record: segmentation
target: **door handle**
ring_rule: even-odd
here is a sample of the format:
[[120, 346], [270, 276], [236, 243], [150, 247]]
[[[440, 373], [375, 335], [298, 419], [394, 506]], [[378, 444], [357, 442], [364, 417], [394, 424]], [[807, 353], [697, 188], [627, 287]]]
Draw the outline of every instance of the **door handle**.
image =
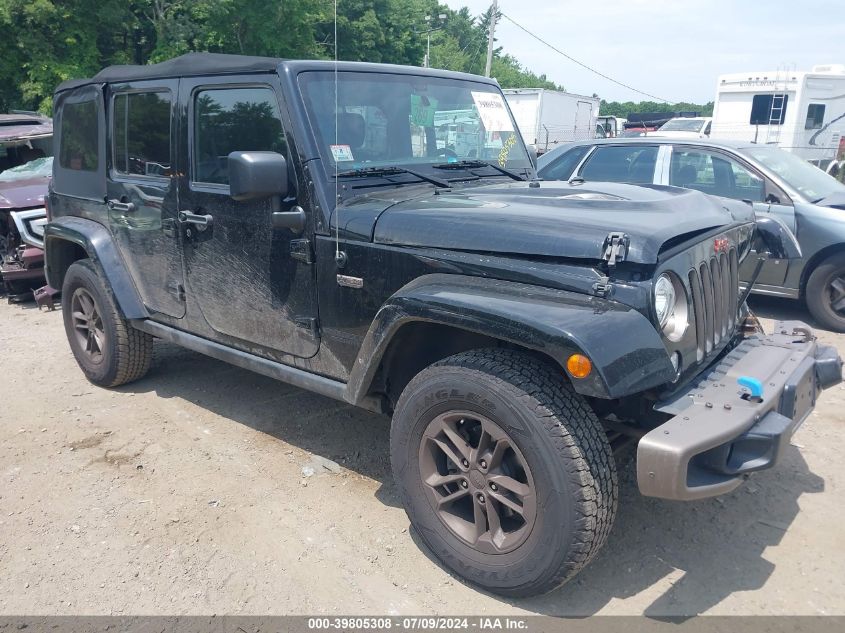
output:
[[204, 215], [200, 214], [196, 214], [190, 211], [180, 211], [178, 216], [181, 224], [192, 224], [198, 227], [198, 231], [202, 231], [212, 226], [213, 220], [213, 216], [206, 214]]
[[304, 230], [306, 223], [306, 215], [304, 210], [299, 206], [295, 206], [291, 211], [285, 212], [273, 212], [271, 218], [273, 229], [289, 229], [298, 234]]
[[116, 199], [112, 199], [107, 202], [109, 208], [114, 211], [124, 213], [130, 213], [135, 211], [136, 207], [134, 203], [128, 202], [123, 202]]

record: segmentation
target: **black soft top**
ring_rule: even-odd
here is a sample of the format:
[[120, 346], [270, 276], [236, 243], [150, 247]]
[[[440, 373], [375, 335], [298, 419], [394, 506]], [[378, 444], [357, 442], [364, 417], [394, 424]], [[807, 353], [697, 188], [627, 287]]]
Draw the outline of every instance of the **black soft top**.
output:
[[497, 80], [453, 71], [376, 63], [343, 61], [336, 63], [329, 60], [286, 60], [279, 58], [193, 52], [157, 64], [145, 65], [118, 65], [107, 67], [91, 78], [65, 81], [56, 88], [56, 93], [87, 85], [126, 82], [148, 79], [158, 79], [197, 76], [206, 76], [274, 72], [279, 68], [296, 73], [308, 70], [330, 71], [336, 68], [341, 71], [375, 72], [422, 75], [471, 81], [498, 85]]
[[198, 52], [192, 52], [160, 63], [147, 65], [116, 65], [105, 68], [91, 78], [66, 81], [59, 85], [55, 92], [67, 90], [88, 84], [110, 83], [148, 79], [156, 79], [192, 76], [233, 74], [274, 71], [283, 60], [278, 58]]

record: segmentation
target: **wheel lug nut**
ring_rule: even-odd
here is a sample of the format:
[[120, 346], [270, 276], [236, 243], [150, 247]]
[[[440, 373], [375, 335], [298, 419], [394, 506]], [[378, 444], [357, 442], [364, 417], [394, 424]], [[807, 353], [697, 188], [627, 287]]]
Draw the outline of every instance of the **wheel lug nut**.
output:
[[498, 490], [498, 486], [494, 483], [491, 483], [490, 486], [491, 490], [496, 491]]
[[483, 494], [478, 494], [477, 498], [479, 503], [484, 504], [485, 502], [485, 498]]
[[468, 488], [468, 483], [466, 480], [462, 480], [460, 484], [462, 488]]
[[466, 468], [469, 467], [469, 462], [465, 459], [464, 458], [461, 462], [462, 466]]
[[481, 468], [486, 469], [487, 467], [487, 463], [484, 459], [480, 460], [479, 464]]

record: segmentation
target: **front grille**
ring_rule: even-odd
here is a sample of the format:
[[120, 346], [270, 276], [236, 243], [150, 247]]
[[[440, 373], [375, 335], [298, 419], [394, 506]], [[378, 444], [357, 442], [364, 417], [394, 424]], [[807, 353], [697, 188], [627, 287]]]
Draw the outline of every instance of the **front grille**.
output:
[[736, 249], [732, 248], [726, 253], [716, 254], [708, 260], [702, 262], [689, 272], [689, 276], [697, 349], [697, 360], [700, 361], [732, 333], [736, 322], [739, 287], [738, 278], [738, 258]]

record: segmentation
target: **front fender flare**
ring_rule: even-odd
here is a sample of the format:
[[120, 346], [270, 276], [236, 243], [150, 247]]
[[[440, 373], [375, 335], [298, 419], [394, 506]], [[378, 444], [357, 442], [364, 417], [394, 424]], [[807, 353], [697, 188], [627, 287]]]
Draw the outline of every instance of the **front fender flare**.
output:
[[105, 277], [124, 317], [128, 319], [142, 319], [151, 316], [145, 307], [108, 229], [98, 222], [84, 218], [72, 216], [62, 216], [48, 223], [45, 228], [45, 272], [48, 282], [53, 288], [61, 289], [65, 273], [70, 262], [64, 262], [58, 254], [60, 250], [60, 242], [68, 242], [79, 246], [95, 264]]
[[413, 322], [437, 323], [488, 336], [546, 354], [563, 367], [569, 354], [578, 351], [592, 359], [595, 370], [587, 379], [572, 379], [573, 387], [582, 394], [602, 398], [616, 398], [636, 393], [671, 381], [675, 376], [667, 351], [658, 333], [646, 317], [628, 306], [604, 299], [572, 292], [486, 278], [446, 274], [434, 274], [417, 278], [392, 295], [379, 310], [364, 339], [348, 382], [347, 397], [350, 402], [359, 403], [366, 395], [390, 342], [401, 327]]

